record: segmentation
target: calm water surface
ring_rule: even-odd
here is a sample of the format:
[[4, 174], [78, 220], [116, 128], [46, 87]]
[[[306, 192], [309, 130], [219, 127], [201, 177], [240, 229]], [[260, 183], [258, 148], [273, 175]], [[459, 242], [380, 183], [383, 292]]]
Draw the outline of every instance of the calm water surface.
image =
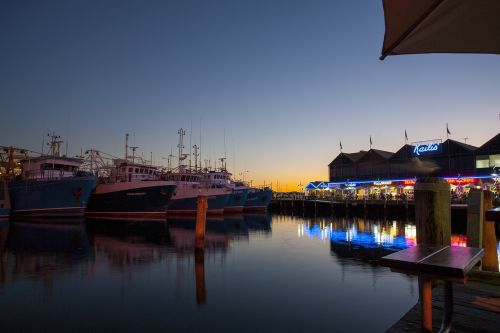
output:
[[376, 265], [376, 258], [415, 242], [415, 228], [411, 222], [332, 218], [318, 219], [296, 218], [287, 216], [249, 215], [208, 221], [205, 253], [194, 253], [194, 220], [170, 220], [166, 223], [90, 222], [73, 225], [55, 225], [15, 222], [0, 224], [0, 332], [306, 332], [383, 332], [402, 316], [418, 300], [417, 280]]

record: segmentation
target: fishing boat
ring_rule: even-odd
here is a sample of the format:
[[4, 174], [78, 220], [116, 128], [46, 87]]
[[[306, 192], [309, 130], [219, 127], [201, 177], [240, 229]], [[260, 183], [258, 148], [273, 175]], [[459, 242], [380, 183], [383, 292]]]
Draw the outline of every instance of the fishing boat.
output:
[[198, 196], [207, 196], [208, 201], [207, 215], [222, 215], [233, 190], [229, 187], [207, 181], [200, 172], [197, 167], [197, 146], [195, 146], [195, 169], [191, 170], [188, 166], [184, 164], [188, 154], [183, 153], [184, 144], [183, 139], [185, 132], [182, 128], [178, 132], [179, 136], [178, 153], [178, 167], [170, 169], [164, 174], [165, 179], [175, 182], [176, 186], [176, 190], [173, 196], [172, 200], [167, 209], [167, 215], [173, 216], [178, 215], [192, 215], [196, 214], [197, 208], [197, 200]]
[[266, 212], [269, 205], [272, 200], [272, 190], [267, 187], [261, 188], [263, 189], [251, 188], [249, 189], [247, 198], [246, 198], [244, 210], [246, 212]]
[[[98, 163], [103, 154], [95, 150], [86, 151], [90, 155], [91, 172], [97, 172], [99, 181], [90, 199], [86, 214], [86, 218], [99, 219], [109, 219], [158, 220], [166, 220], [166, 211], [176, 187], [174, 182], [160, 179], [160, 167], [152, 165], [152, 161], [145, 161], [141, 158], [136, 158], [134, 153], [130, 159], [128, 152], [128, 135], [127, 133], [125, 147], [125, 158], [121, 159], [117, 158], [111, 159], [113, 164], [109, 167], [102, 162]], [[135, 154], [136, 147], [130, 147]]]
[[207, 186], [218, 186], [224, 188], [229, 188], [232, 190], [228, 200], [224, 208], [224, 214], [242, 213], [244, 209], [245, 203], [248, 195], [249, 189], [243, 182], [236, 181], [236, 182], [231, 179], [232, 174], [228, 172], [225, 167], [225, 158], [221, 158], [221, 168], [214, 171], [208, 171], [201, 173], [201, 182]]
[[0, 220], [5, 220], [9, 218], [10, 212], [10, 202], [7, 184], [7, 182], [5, 181], [0, 180]]
[[[49, 146], [50, 150], [49, 154], [32, 158], [27, 156], [18, 163], [20, 167], [19, 173], [8, 185], [11, 207], [11, 217], [23, 216], [28, 217], [83, 217], [91, 192], [95, 185], [96, 177], [78, 170], [84, 160], [79, 157], [67, 157], [60, 154], [60, 146], [63, 141], [55, 133], [50, 136]], [[13, 157], [13, 151], [8, 154]]]

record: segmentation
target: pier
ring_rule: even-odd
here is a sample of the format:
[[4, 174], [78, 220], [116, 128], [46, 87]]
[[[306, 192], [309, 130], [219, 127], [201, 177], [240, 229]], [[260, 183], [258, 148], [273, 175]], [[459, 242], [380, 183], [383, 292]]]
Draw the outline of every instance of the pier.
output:
[[[497, 275], [493, 275], [487, 276], [480, 276], [472, 277], [470, 282], [466, 285], [456, 285], [454, 288], [454, 311], [453, 332], [461, 333], [464, 332], [498, 332], [500, 325], [500, 279]], [[417, 332], [421, 332], [420, 317], [421, 319], [421, 311], [418, 303], [409, 311], [400, 320], [387, 330], [387, 333], [398, 333], [403, 332], [408, 333]], [[433, 331], [438, 331], [441, 323], [439, 318], [443, 317], [444, 309], [444, 294], [441, 288], [435, 288], [433, 292], [432, 305], [433, 319], [432, 323]], [[478, 282], [487, 280], [489, 283]]]
[[[274, 196], [274, 197], [269, 207], [270, 211], [296, 215], [340, 215], [373, 216], [378, 217], [382, 216], [391, 217], [414, 217], [415, 211], [415, 205], [413, 200], [338, 200], [334, 198], [320, 198], [312, 196], [306, 196], [293, 194], [289, 195]], [[452, 220], [457, 223], [466, 227], [467, 211], [467, 202], [457, 202], [451, 204], [451, 208]]]

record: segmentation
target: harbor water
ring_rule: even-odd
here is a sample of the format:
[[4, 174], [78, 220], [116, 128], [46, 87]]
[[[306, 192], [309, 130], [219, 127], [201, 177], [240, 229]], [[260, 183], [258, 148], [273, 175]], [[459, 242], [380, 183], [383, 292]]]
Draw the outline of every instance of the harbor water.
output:
[[[416, 278], [394, 273], [376, 263], [381, 255], [415, 244], [415, 227], [411, 221], [366, 220], [361, 218], [308, 218], [277, 215], [245, 215], [207, 221], [205, 252], [194, 251], [194, 219], [170, 219], [165, 223], [139, 223], [120, 221], [66, 221], [62, 224], [23, 222], [0, 222], [0, 332], [272, 332], [384, 332], [417, 302], [418, 294]], [[463, 242], [463, 236], [454, 235], [454, 243]]]

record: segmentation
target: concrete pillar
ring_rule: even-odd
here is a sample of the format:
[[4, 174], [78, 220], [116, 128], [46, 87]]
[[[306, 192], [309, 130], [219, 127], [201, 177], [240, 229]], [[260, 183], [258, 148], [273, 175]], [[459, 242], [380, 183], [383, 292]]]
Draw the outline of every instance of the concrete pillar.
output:
[[431, 177], [425, 177], [417, 180], [414, 188], [415, 196], [415, 217], [417, 232], [417, 244], [451, 245], [451, 203], [450, 186], [445, 180]]

